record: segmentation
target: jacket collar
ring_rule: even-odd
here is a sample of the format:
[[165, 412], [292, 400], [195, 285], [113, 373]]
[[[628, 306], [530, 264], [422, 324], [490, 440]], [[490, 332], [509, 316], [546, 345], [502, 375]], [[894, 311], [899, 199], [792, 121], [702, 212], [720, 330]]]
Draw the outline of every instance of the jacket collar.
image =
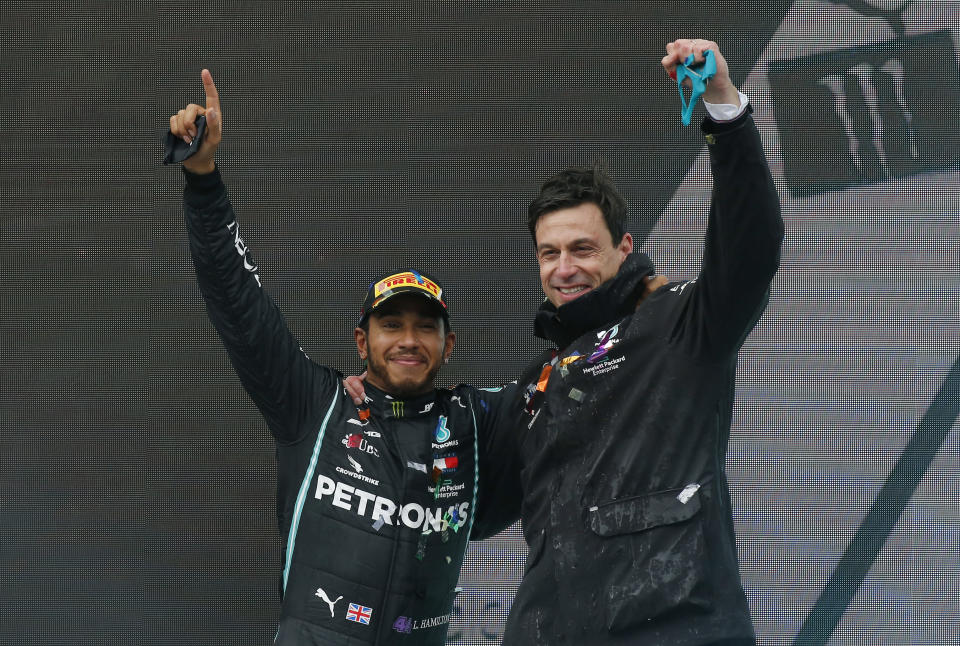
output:
[[547, 300], [542, 304], [535, 318], [534, 329], [536, 336], [551, 341], [562, 349], [584, 333], [600, 328], [633, 312], [645, 289], [645, 278], [655, 273], [654, 267], [648, 256], [642, 253], [632, 253], [624, 261], [615, 276], [587, 294], [557, 308]]
[[395, 397], [381, 390], [369, 383], [369, 381], [364, 381], [365, 404], [373, 414], [380, 417], [408, 418], [428, 414], [433, 410], [437, 400], [437, 391], [433, 390], [423, 395], [411, 398], [403, 398]]

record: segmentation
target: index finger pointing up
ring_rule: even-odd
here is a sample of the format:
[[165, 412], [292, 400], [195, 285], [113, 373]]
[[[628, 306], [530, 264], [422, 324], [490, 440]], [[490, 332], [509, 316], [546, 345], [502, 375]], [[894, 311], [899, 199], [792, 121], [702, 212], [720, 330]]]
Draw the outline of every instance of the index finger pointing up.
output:
[[201, 75], [206, 97], [206, 108], [209, 109], [214, 108], [219, 114], [219, 97], [211, 74], [208, 69], [203, 69]]

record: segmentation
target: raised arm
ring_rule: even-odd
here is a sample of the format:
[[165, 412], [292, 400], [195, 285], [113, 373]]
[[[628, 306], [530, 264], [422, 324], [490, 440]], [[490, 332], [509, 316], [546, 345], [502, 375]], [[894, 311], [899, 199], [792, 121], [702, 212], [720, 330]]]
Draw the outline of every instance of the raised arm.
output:
[[[701, 272], [692, 289], [691, 324], [696, 327], [696, 333], [690, 335], [703, 353], [719, 354], [736, 350], [750, 331], [766, 305], [770, 283], [778, 267], [784, 230], [779, 199], [771, 176], [758, 131], [748, 107], [732, 121], [722, 122], [707, 117], [701, 127], [708, 145], [713, 185]], [[692, 38], [668, 44], [663, 64], [668, 74], [690, 54], [694, 54], [696, 63], [704, 60], [703, 52], [712, 48], [717, 64], [717, 74], [708, 84], [703, 100], [715, 104], [740, 105], [739, 93], [730, 80], [728, 66], [716, 43]]]
[[215, 154], [222, 138], [222, 116], [220, 112], [219, 96], [210, 71], [205, 69], [200, 73], [204, 89], [206, 107], [191, 103], [170, 117], [170, 132], [190, 145], [198, 134], [197, 119], [201, 116], [205, 117], [206, 129], [199, 147], [192, 157], [183, 160], [183, 166], [186, 170], [196, 174], [207, 174], [215, 171]]
[[195, 154], [183, 162], [186, 185], [184, 193], [184, 211], [191, 251], [199, 286], [207, 307], [208, 315], [224, 344], [241, 382], [263, 415], [272, 433], [281, 442], [296, 441], [314, 427], [329, 398], [322, 395], [339, 387], [331, 372], [312, 363], [303, 353], [274, 302], [262, 289], [258, 268], [241, 236], [238, 224], [226, 190], [214, 161], [216, 151], [222, 137], [222, 123], [218, 93], [208, 70], [203, 70], [202, 75], [207, 107], [191, 104], [170, 118], [170, 132], [189, 143], [197, 134], [195, 123], [198, 116], [205, 115], [208, 122], [203, 139]]

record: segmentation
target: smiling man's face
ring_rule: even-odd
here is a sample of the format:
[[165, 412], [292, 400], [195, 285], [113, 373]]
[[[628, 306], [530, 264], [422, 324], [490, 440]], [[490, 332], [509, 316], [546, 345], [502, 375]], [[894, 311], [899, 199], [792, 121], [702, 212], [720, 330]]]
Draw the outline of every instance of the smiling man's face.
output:
[[444, 321], [439, 306], [418, 295], [404, 294], [395, 296], [370, 314], [367, 329], [356, 328], [355, 337], [360, 355], [368, 360], [368, 382], [395, 397], [411, 397], [427, 393], [435, 387], [435, 376], [453, 348], [456, 334], [445, 331]]
[[594, 289], [615, 276], [620, 266], [633, 249], [632, 236], [627, 232], [615, 245], [599, 207], [595, 203], [587, 202], [574, 207], [565, 208], [542, 215], [537, 221], [535, 230], [536, 250], [543, 290], [548, 300], [557, 307], [576, 299]]

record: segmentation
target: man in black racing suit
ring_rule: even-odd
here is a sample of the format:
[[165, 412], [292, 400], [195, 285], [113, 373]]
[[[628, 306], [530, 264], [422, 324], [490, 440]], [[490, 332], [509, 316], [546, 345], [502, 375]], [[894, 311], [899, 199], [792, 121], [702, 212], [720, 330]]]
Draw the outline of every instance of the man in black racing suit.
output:
[[491, 536], [515, 521], [520, 510], [513, 451], [504, 449], [503, 401], [512, 396], [512, 387], [494, 393], [463, 386], [450, 390], [434, 388], [436, 373], [454, 345], [440, 282], [417, 270], [396, 271], [371, 284], [355, 336], [360, 356], [369, 362], [365, 402], [357, 407], [344, 392], [341, 373], [310, 361], [292, 335], [274, 302], [262, 289], [258, 270], [243, 240], [213, 156], [222, 134], [219, 100], [210, 72], [202, 71], [207, 107], [191, 104], [170, 119], [171, 134], [190, 142], [197, 134], [195, 119], [205, 114], [206, 130], [195, 154], [184, 162], [184, 211], [193, 261], [208, 313], [247, 392], [259, 408], [276, 441], [278, 520], [283, 543], [281, 613], [276, 645], [444, 644], [458, 577], [468, 540]]

